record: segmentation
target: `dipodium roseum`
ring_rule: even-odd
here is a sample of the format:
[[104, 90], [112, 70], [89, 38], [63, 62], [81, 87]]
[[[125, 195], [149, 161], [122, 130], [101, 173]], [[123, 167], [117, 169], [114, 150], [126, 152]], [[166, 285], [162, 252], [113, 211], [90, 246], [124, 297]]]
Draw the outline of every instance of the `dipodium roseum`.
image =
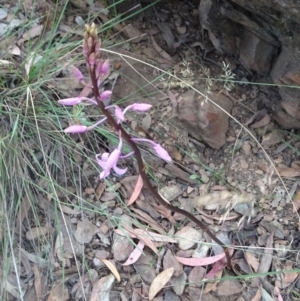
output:
[[119, 144], [117, 148], [113, 150], [112, 154], [107, 153], [103, 153], [101, 156], [100, 154], [96, 155], [96, 160], [99, 165], [103, 170], [100, 174], [100, 179], [106, 178], [110, 173], [112, 168], [118, 175], [122, 175], [126, 173], [127, 169], [127, 168], [122, 169], [118, 167], [117, 166], [118, 160], [121, 158], [128, 157], [128, 155], [121, 157], [122, 140], [120, 136]]
[[153, 141], [149, 139], [139, 138], [131, 138], [132, 141], [137, 142], [146, 142], [150, 144], [155, 151], [159, 157], [167, 162], [172, 162], [172, 159], [168, 153], [160, 144], [156, 143]]

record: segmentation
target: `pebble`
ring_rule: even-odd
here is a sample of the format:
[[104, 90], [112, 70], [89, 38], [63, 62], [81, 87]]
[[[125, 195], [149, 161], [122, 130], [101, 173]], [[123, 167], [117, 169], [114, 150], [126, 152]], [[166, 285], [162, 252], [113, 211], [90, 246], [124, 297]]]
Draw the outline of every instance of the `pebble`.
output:
[[191, 248], [198, 242], [199, 242], [202, 237], [202, 233], [191, 227], [187, 226], [185, 226], [174, 235], [178, 238], [179, 244], [179, 248], [182, 250], [187, 250]]
[[240, 165], [241, 163], [241, 168], [246, 169], [248, 169], [249, 165], [246, 160], [242, 159], [241, 158]]

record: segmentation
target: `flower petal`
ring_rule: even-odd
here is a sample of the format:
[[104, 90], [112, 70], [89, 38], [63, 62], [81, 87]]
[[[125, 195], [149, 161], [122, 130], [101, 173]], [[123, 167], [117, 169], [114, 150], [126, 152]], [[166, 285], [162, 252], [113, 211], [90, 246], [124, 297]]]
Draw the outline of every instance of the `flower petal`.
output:
[[152, 105], [144, 103], [134, 103], [131, 108], [132, 110], [137, 111], [145, 111], [149, 110], [152, 106]]
[[103, 92], [102, 92], [100, 96], [101, 100], [107, 100], [112, 95], [112, 91], [108, 90], [107, 90]]
[[117, 167], [116, 164], [114, 167], [113, 165], [113, 169], [118, 175], [122, 175], [126, 173], [127, 172], [127, 168], [122, 169]]
[[124, 116], [123, 112], [120, 107], [116, 106], [115, 107], [115, 115], [119, 121], [123, 122], [125, 120], [125, 116]]
[[154, 146], [153, 147], [156, 152], [158, 156], [167, 162], [172, 162], [172, 159], [168, 153], [160, 144], [157, 144]]
[[74, 66], [72, 66], [72, 70], [75, 77], [80, 81], [84, 80], [83, 79], [83, 75], [79, 69]]
[[72, 134], [79, 133], [83, 133], [87, 131], [88, 129], [88, 127], [83, 125], [74, 125], [72, 126], [71, 126], [65, 129], [64, 132], [67, 133], [74, 133]]
[[121, 153], [119, 149], [117, 147], [109, 156], [106, 162], [106, 165], [105, 170], [109, 170], [114, 166], [116, 165], [119, 159]]
[[104, 179], [105, 178], [110, 174], [110, 170], [103, 170], [100, 174], [100, 179]]
[[[103, 153], [102, 155], [98, 154], [96, 156], [96, 160], [99, 166], [103, 169], [105, 169], [107, 162], [108, 156], [109, 158], [109, 153]], [[100, 158], [101, 155], [101, 160]]]
[[77, 97], [72, 97], [74, 98], [70, 98], [62, 99], [58, 100], [58, 103], [62, 105], [69, 106], [73, 106], [78, 104], [81, 103], [81, 98]]

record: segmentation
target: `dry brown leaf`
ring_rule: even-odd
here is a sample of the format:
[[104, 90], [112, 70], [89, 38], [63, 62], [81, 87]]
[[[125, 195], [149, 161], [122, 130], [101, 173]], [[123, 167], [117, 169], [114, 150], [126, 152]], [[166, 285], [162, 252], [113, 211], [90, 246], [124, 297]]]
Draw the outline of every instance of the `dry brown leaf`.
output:
[[131, 210], [138, 214], [137, 219], [139, 219], [149, 224], [149, 226], [161, 234], [164, 235], [165, 233], [164, 229], [151, 217], [145, 212], [139, 209], [133, 208], [131, 208]]
[[216, 273], [214, 278], [215, 280], [214, 282], [210, 282], [205, 286], [204, 293], [206, 294], [212, 291], [215, 291], [217, 287], [218, 282], [219, 284], [218, 278], [219, 280], [222, 276], [223, 270], [220, 270], [220, 271]]
[[260, 273], [267, 273], [269, 270], [272, 262], [273, 246], [273, 239], [274, 233], [271, 233], [269, 237], [267, 239], [266, 246], [264, 254], [261, 258], [260, 266], [259, 267], [257, 272]]
[[23, 34], [22, 39], [24, 40], [21, 42], [28, 41], [26, 40], [31, 39], [38, 36], [42, 33], [43, 29], [44, 26], [42, 25], [37, 25], [33, 27]]
[[60, 207], [63, 212], [70, 215], [77, 215], [81, 214], [81, 212], [75, 209], [73, 209], [68, 206], [61, 204], [61, 206]]
[[109, 297], [112, 286], [115, 280], [115, 278], [112, 274], [105, 277], [103, 277], [93, 283], [93, 288], [89, 301], [109, 301], [110, 299], [110, 297]]
[[258, 289], [255, 295], [252, 299], [251, 301], [260, 301], [261, 299], [261, 291], [262, 290]]
[[157, 52], [159, 54], [165, 59], [170, 62], [172, 61], [172, 57], [167, 53], [160, 47], [152, 36], [151, 37], [152, 43], [154, 48]]
[[262, 119], [257, 122], [254, 123], [250, 125], [250, 128], [255, 129], [265, 126], [268, 124], [269, 124], [269, 123], [271, 119], [269, 115], [267, 113]]
[[42, 238], [49, 234], [53, 233], [54, 231], [54, 229], [50, 227], [33, 227], [35, 228], [31, 228], [26, 234], [26, 238], [29, 240], [33, 240], [38, 238]]
[[[296, 177], [300, 176], [300, 170], [297, 168], [295, 168], [289, 167], [283, 164], [279, 164], [276, 168], [277, 171], [281, 177]], [[267, 173], [272, 174], [277, 176], [277, 173], [275, 172], [273, 167], [269, 165], [266, 165], [266, 163], [261, 162], [257, 164], [257, 167]]]
[[49, 295], [47, 299], [47, 301], [65, 301], [69, 300], [69, 296], [68, 289], [64, 283], [59, 283], [58, 285], [54, 286], [51, 290]]
[[293, 212], [297, 212], [299, 210], [300, 206], [300, 188], [295, 195], [293, 199], [293, 204], [294, 204], [293, 208]]
[[43, 288], [42, 290], [42, 282], [40, 270], [38, 269], [37, 265], [33, 265], [34, 279], [34, 286], [37, 300], [41, 300]]
[[268, 110], [264, 109], [258, 112], [253, 115], [252, 116], [251, 118], [246, 121], [245, 126], [247, 126], [251, 124], [259, 122], [260, 120], [264, 118], [267, 113], [267, 111]]
[[174, 268], [172, 267], [162, 272], [158, 275], [156, 277], [151, 284], [149, 290], [149, 300], [152, 300], [157, 294], [167, 283], [171, 278], [174, 272]]
[[135, 201], [138, 197], [139, 196], [143, 186], [143, 181], [141, 175], [139, 175], [135, 186], [132, 194], [127, 204], [127, 206], [129, 206], [133, 203], [135, 202]]
[[245, 257], [248, 264], [252, 267], [255, 272], [257, 272], [257, 271], [259, 267], [259, 262], [258, 258], [255, 257], [253, 253], [247, 252], [245, 252]]
[[115, 266], [114, 263], [113, 264], [110, 260], [102, 259], [101, 260], [113, 274], [119, 283], [121, 280], [121, 279], [120, 275]]

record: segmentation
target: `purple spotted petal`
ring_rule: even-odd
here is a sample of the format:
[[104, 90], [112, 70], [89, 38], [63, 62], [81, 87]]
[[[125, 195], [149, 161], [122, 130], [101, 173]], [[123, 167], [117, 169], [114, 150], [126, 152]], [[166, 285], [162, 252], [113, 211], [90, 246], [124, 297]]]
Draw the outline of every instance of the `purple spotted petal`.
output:
[[69, 127], [64, 130], [65, 133], [70, 133], [74, 134], [79, 133], [83, 133], [87, 131], [88, 129], [88, 127], [83, 125], [74, 125]]

